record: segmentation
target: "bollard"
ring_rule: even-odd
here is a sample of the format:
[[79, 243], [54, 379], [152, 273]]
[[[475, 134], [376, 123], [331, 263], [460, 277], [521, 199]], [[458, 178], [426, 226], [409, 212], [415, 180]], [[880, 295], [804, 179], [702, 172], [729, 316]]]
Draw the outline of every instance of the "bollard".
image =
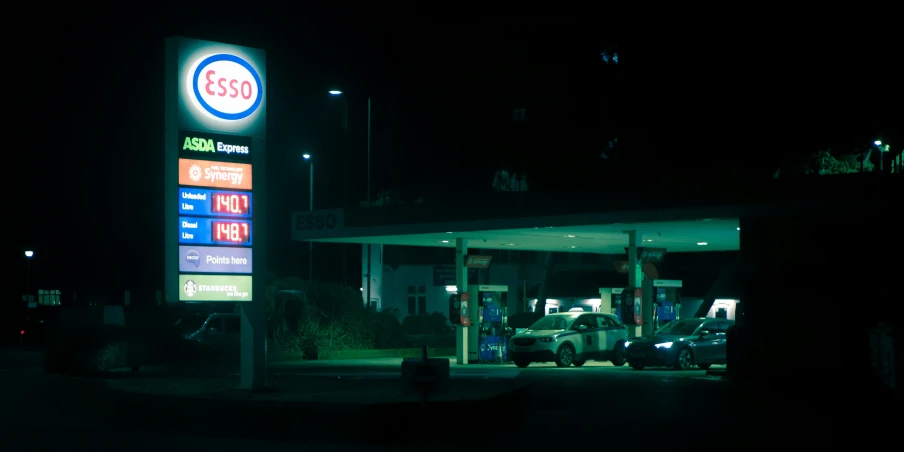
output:
[[450, 373], [449, 360], [442, 358], [438, 359], [434, 358], [429, 358], [427, 345], [421, 347], [421, 358], [407, 358], [403, 359], [401, 367], [401, 380], [403, 393], [412, 394], [418, 394], [425, 398], [428, 394], [436, 393], [443, 390], [445, 383], [449, 380]]

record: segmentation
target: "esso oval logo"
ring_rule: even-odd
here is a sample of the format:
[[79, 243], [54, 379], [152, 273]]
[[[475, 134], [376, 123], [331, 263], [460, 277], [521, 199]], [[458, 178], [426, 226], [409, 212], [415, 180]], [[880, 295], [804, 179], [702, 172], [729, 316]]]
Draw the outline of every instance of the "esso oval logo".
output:
[[216, 54], [200, 58], [189, 75], [190, 90], [196, 107], [203, 112], [221, 120], [234, 121], [246, 118], [255, 112], [261, 103], [263, 95], [263, 83], [257, 71], [246, 60], [231, 54]]

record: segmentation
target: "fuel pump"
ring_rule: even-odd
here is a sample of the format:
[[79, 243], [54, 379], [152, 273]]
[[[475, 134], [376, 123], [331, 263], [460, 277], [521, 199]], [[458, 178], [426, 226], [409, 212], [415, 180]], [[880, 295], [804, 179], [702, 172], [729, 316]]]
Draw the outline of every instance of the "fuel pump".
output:
[[611, 288], [611, 313], [620, 319], [624, 321], [622, 315], [622, 300], [623, 296], [624, 288]]
[[478, 289], [479, 312], [478, 363], [503, 363], [508, 362], [507, 348], [506, 346], [513, 333], [507, 324], [507, 298], [508, 286], [502, 285], [480, 285]]
[[622, 322], [626, 326], [630, 338], [637, 337], [639, 334], [636, 327], [643, 325], [642, 292], [642, 288], [630, 288], [616, 289], [612, 289], [612, 300], [613, 306], [617, 311], [617, 315]]
[[678, 310], [680, 306], [680, 289], [682, 286], [682, 280], [677, 280], [648, 279], [643, 281], [643, 304], [649, 303], [651, 307], [650, 312], [653, 317], [650, 328], [652, 332], [669, 322], [678, 319]]
[[[625, 325], [637, 325], [635, 317], [635, 302], [633, 295], [635, 290], [631, 288], [624, 288], [619, 291], [618, 298], [619, 311], [618, 313], [619, 317]], [[638, 311], [636, 314], [641, 314]]]
[[450, 323], [454, 326], [461, 325], [461, 319], [462, 315], [461, 306], [461, 299], [460, 295], [456, 292], [449, 294], [449, 319]]

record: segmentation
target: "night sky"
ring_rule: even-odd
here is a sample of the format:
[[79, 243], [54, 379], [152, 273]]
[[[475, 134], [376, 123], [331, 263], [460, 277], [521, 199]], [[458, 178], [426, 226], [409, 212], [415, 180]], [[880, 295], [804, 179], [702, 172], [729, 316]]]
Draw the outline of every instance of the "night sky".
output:
[[[903, 146], [900, 71], [895, 68], [891, 34], [861, 26], [857, 32], [839, 33], [837, 27], [667, 23], [639, 22], [630, 26], [598, 15], [554, 18], [427, 19], [405, 14], [378, 20], [368, 15], [345, 17], [321, 12], [304, 15], [231, 11], [233, 15], [188, 12], [142, 16], [97, 15], [54, 25], [50, 34], [15, 55], [31, 75], [22, 87], [42, 93], [22, 107], [27, 119], [19, 127], [31, 137], [15, 154], [18, 183], [8, 188], [17, 202], [12, 238], [3, 257], [14, 281], [22, 281], [25, 248], [37, 251], [32, 273], [41, 286], [67, 289], [89, 285], [150, 290], [162, 285], [163, 39], [178, 35], [267, 49], [268, 145], [271, 243], [288, 238], [289, 212], [307, 206], [307, 168], [298, 156], [306, 150], [318, 157], [315, 201], [320, 208], [364, 200], [366, 172], [366, 98], [373, 96], [373, 191], [394, 187], [454, 183], [489, 184], [493, 171], [504, 167], [528, 173], [532, 189], [554, 188], [573, 178], [592, 178], [604, 143], [617, 136], [634, 163], [667, 166], [684, 178], [704, 178], [721, 168], [742, 165], [747, 172], [769, 171], [781, 155], [830, 147], [841, 149], [863, 147], [879, 137], [895, 146]], [[344, 134], [339, 128], [339, 102], [325, 91], [338, 86], [350, 95], [350, 130]], [[531, 136], [512, 126], [511, 108], [527, 107]], [[600, 49], [616, 45], [621, 59], [617, 67], [601, 63]], [[300, 254], [279, 263], [279, 272], [299, 272]]]

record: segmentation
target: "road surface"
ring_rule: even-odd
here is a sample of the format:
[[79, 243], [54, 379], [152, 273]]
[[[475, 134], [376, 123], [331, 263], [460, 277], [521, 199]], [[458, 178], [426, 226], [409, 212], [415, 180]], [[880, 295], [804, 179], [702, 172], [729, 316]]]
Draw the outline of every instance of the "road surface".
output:
[[[400, 433], [387, 433], [385, 437], [359, 438], [361, 429], [349, 425], [348, 435], [280, 441], [265, 437], [238, 437], [204, 427], [202, 412], [198, 426], [185, 426], [176, 433], [146, 426], [142, 420], [156, 414], [139, 412], [110, 413], [111, 405], [101, 389], [105, 382], [73, 383], [72, 379], [43, 374], [39, 354], [0, 349], [0, 398], [3, 408], [0, 418], [0, 450], [21, 451], [44, 450], [141, 451], [256, 450], [267, 451], [296, 450], [302, 445], [308, 450], [377, 450], [383, 444], [393, 444], [393, 450], [419, 450], [424, 447], [437, 450], [460, 450], [464, 441], [474, 447], [580, 447], [595, 443], [606, 448], [628, 446], [645, 450], [663, 447], [674, 450], [737, 446], [752, 447], [833, 446], [858, 425], [870, 423], [875, 415], [840, 407], [834, 393], [828, 392], [823, 400], [801, 399], [774, 390], [740, 386], [700, 371], [642, 370], [591, 362], [580, 368], [557, 368], [553, 365], [533, 365], [523, 370], [510, 365], [452, 365], [452, 379], [498, 379], [530, 384], [530, 389], [517, 404], [503, 408], [470, 408], [453, 417], [461, 420], [455, 425], [437, 425], [407, 434], [411, 441], [398, 445]], [[342, 378], [366, 382], [399, 377], [399, 359], [272, 364], [270, 374], [276, 379], [302, 379], [312, 385], [323, 379]], [[887, 436], [872, 422], [872, 430], [857, 437], [862, 445], [882, 442]], [[112, 415], [120, 421], [113, 425], [97, 421]], [[506, 428], [497, 427], [506, 419], [517, 419]]]

